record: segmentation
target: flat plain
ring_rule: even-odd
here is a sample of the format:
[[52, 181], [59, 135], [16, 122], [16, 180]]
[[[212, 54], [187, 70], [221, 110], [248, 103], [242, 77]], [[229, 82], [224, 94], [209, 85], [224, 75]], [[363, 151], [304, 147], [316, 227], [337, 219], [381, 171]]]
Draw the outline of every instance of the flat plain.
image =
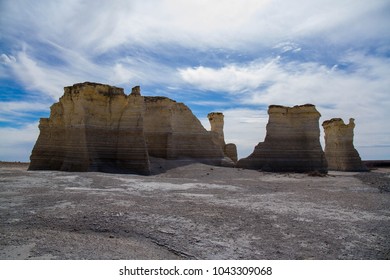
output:
[[28, 164], [4, 163], [0, 164], [0, 259], [390, 259], [390, 168], [379, 168], [365, 173], [341, 172], [331, 172], [326, 176], [312, 176], [319, 174], [271, 173], [235, 168], [216, 167], [198, 163], [168, 169], [156, 175], [146, 176], [92, 172], [27, 171]]

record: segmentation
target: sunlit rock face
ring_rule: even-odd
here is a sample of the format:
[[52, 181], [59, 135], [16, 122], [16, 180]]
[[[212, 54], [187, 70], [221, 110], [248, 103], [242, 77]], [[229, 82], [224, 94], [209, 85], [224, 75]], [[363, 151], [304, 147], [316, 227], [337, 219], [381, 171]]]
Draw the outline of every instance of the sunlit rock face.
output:
[[210, 132], [212, 135], [214, 142], [222, 148], [226, 157], [231, 160], [234, 164], [237, 162], [237, 148], [235, 144], [231, 143], [226, 144], [225, 142], [224, 133], [224, 117], [223, 113], [219, 112], [212, 112], [207, 115], [209, 120], [211, 128]]
[[320, 135], [319, 122], [320, 114], [316, 109], [314, 105], [307, 104], [298, 106], [290, 107], [275, 105], [271, 105], [268, 110], [269, 118], [265, 140], [257, 145], [252, 154], [245, 158], [238, 161], [237, 166], [244, 168], [276, 172], [306, 172], [315, 171], [327, 173], [327, 163], [319, 139]]
[[29, 170], [97, 171], [126, 173], [151, 174], [151, 168], [150, 161], [154, 158], [172, 160], [189, 158], [220, 166], [224, 161], [224, 153], [222, 148], [214, 142], [211, 134], [205, 129], [187, 106], [165, 97], [143, 97], [139, 87], [134, 87], [130, 95], [124, 94], [123, 89], [107, 85], [86, 82], [64, 88], [64, 94], [59, 101], [51, 106], [51, 113], [49, 118], [42, 118], [39, 125], [40, 133], [31, 155]]
[[348, 124], [345, 124], [343, 120], [339, 118], [332, 118], [334, 119], [324, 121], [322, 125], [324, 129], [325, 133], [325, 154], [328, 164], [329, 170], [346, 171], [367, 171], [367, 168], [362, 162], [358, 152], [354, 147], [353, 143], [354, 131], [355, 123], [353, 118], [350, 119]]

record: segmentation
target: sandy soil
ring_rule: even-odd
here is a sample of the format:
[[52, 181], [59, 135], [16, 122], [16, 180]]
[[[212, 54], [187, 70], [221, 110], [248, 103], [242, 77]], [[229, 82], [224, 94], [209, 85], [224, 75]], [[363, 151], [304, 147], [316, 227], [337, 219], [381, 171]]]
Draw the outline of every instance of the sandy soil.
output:
[[327, 177], [313, 177], [306, 174], [277, 174], [196, 164], [171, 169], [164, 173], [147, 177], [143, 176], [96, 173], [73, 173], [46, 171], [26, 171], [28, 165], [0, 163], [0, 259], [390, 259], [390, 169], [383, 168], [367, 173], [330, 172]]

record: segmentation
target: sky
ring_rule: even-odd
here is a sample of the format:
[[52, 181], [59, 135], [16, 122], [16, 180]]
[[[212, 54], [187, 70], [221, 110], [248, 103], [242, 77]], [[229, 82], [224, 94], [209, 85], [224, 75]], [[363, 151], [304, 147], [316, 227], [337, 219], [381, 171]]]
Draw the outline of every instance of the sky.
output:
[[[205, 128], [210, 129], [206, 114], [215, 111], [225, 114], [225, 141], [237, 144], [239, 158], [249, 156], [256, 144], [264, 140], [268, 118], [267, 107], [272, 104], [291, 106], [312, 103], [321, 114], [320, 129], [323, 121], [336, 117], [348, 122], [349, 118], [355, 118], [354, 144], [363, 159], [390, 159], [390, 0], [206, 0], [49, 0], [0, 0], [0, 161], [28, 161], [39, 132], [39, 118], [49, 116], [50, 106], [62, 96], [64, 87], [86, 81], [102, 83], [124, 88], [127, 94], [134, 85], [140, 85], [142, 94], [148, 96], [165, 96], [186, 104], [200, 120]], [[323, 131], [320, 139], [324, 148]]]

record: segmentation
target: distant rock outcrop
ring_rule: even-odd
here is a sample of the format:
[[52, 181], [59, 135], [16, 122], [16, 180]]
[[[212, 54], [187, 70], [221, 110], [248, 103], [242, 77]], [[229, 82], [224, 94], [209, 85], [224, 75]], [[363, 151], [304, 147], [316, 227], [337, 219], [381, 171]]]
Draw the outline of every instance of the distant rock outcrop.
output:
[[232, 160], [234, 164], [236, 164], [238, 160], [237, 148], [235, 144], [233, 143], [229, 143], [225, 145], [224, 150], [225, 155]]
[[237, 162], [237, 148], [235, 144], [231, 143], [226, 144], [225, 142], [224, 135], [224, 117], [223, 113], [219, 112], [212, 112], [207, 115], [209, 120], [211, 128], [211, 133], [213, 137], [214, 142], [222, 148], [224, 152], [225, 156], [229, 158], [235, 163]]
[[320, 114], [316, 109], [314, 105], [308, 104], [299, 106], [289, 107], [274, 105], [269, 106], [268, 112], [269, 116], [265, 141], [258, 144], [251, 155], [238, 161], [237, 167], [252, 169], [260, 169], [265, 171], [284, 172], [305, 172], [316, 171], [326, 173], [327, 169], [326, 159], [319, 140], [320, 135], [319, 122]]
[[139, 87], [134, 87], [130, 95], [124, 94], [123, 89], [101, 84], [85, 82], [65, 88], [64, 94], [57, 103], [51, 106], [50, 118], [42, 118], [39, 125], [40, 134], [31, 154], [29, 170], [97, 171], [151, 174], [150, 160], [154, 157], [169, 159], [189, 158], [217, 165], [222, 164], [224, 156], [223, 149], [214, 143], [211, 135], [201, 124], [187, 106], [164, 97], [142, 97]]
[[343, 120], [339, 118], [334, 118], [330, 120], [324, 121], [322, 125], [324, 129], [325, 133], [325, 154], [328, 164], [329, 170], [348, 171], [368, 171], [367, 167], [363, 164], [359, 155], [358, 151], [354, 148], [353, 141], [355, 123], [353, 118], [350, 117], [349, 124], [345, 124]]
[[212, 112], [207, 115], [207, 116], [210, 123], [211, 131], [214, 140], [219, 146], [223, 147], [225, 146], [224, 133], [224, 117], [223, 113], [219, 112]]

